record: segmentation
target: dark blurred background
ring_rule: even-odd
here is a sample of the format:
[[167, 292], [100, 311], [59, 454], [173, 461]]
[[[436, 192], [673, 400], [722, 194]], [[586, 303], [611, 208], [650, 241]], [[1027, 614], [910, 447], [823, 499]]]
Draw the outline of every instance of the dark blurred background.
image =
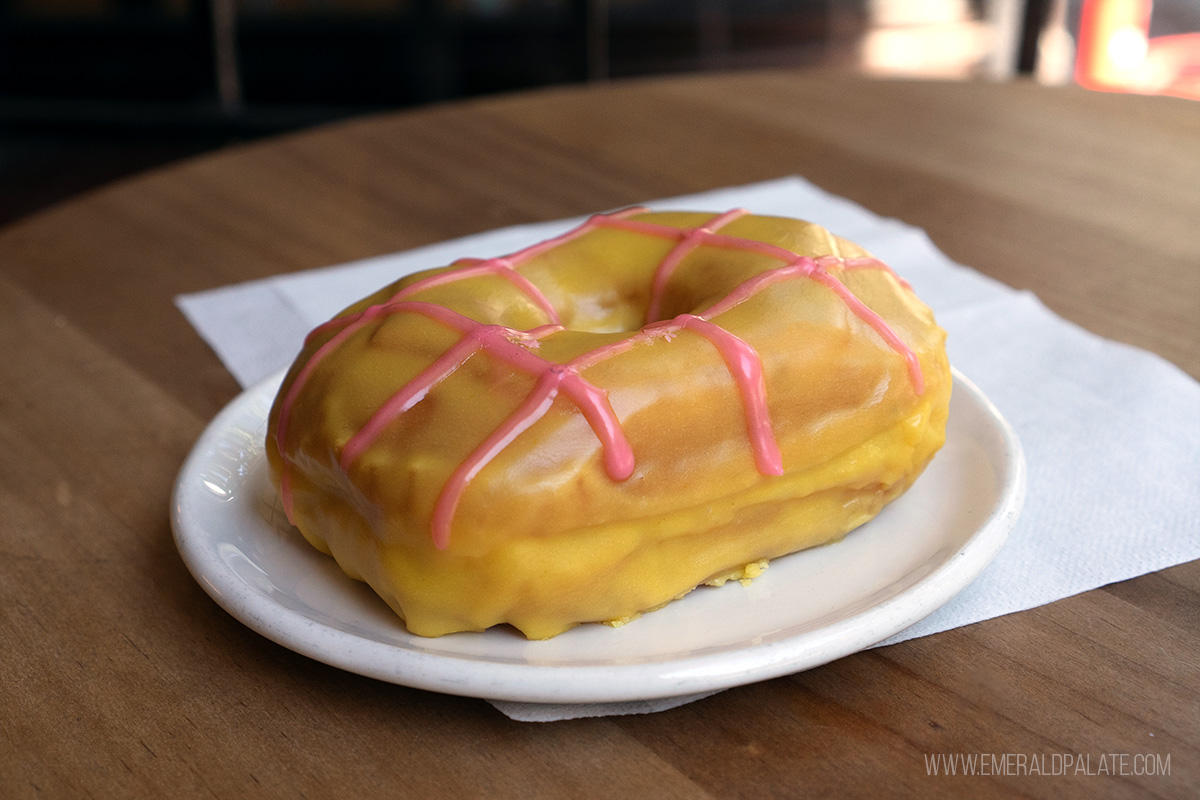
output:
[[533, 87], [687, 71], [811, 65], [880, 75], [955, 79], [1077, 81], [1093, 89], [1150, 91], [1198, 97], [1200, 0], [0, 0], [0, 225], [89, 188], [167, 162], [234, 143], [362, 113]]

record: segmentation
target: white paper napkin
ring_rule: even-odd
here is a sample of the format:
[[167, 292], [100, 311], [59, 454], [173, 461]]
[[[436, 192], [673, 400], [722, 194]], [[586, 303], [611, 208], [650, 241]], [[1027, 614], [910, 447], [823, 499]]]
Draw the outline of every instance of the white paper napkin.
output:
[[[1054, 315], [1031, 294], [1019, 292], [947, 259], [921, 230], [874, 213], [793, 177], [647, 203], [651, 207], [722, 211], [733, 207], [812, 220], [868, 248], [908, 280], [948, 331], [950, 361], [984, 390], [1020, 436], [1028, 464], [1028, 491], [1022, 516], [1002, 552], [975, 582], [936, 613], [881, 644], [891, 644], [1037, 606], [1111, 583], [1200, 558], [1200, 385], [1174, 365], [1153, 354], [1094, 335]], [[179, 297], [176, 304], [246, 388], [292, 361], [306, 332], [350, 303], [409, 272], [445, 264], [465, 256], [483, 257], [511, 252], [578, 224], [579, 219], [502, 229], [402, 253]], [[708, 695], [639, 702], [585, 705], [492, 704], [514, 719], [534, 721], [661, 711]]]

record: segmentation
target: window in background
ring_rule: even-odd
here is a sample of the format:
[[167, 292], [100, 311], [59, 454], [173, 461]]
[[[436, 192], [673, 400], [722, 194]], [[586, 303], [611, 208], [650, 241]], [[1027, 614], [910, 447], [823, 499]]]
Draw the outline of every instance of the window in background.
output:
[[1017, 46], [1027, 0], [671, 0], [608, 0], [612, 75], [715, 68], [726, 69], [761, 66], [833, 66], [880, 76], [943, 78], [1010, 78], [1016, 70]]
[[1025, 12], [1025, 0], [868, 0], [869, 29], [862, 42], [862, 67], [868, 74], [937, 78], [985, 78], [1002, 79], [1012, 77], [1017, 68], [1017, 49]]
[[1077, 46], [1074, 75], [1079, 84], [1091, 89], [1173, 95], [1200, 100], [1200, 3], [1195, 0], [1084, 0], [1079, 8], [1076, 40]]

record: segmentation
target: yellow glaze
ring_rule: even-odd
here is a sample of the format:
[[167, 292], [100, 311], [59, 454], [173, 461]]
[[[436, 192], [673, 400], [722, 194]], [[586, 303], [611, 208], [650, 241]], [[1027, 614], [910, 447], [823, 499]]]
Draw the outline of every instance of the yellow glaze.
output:
[[[632, 476], [621, 482], [608, 477], [597, 436], [573, 402], [560, 394], [546, 414], [509, 444], [468, 483], [452, 520], [448, 547], [437, 549], [430, 533], [433, 509], [452, 472], [531, 394], [536, 378], [477, 352], [386, 429], [345, 472], [338, 464], [343, 447], [383, 403], [461, 338], [461, 333], [418, 314], [388, 314], [360, 328], [312, 369], [290, 409], [286, 445], [294, 523], [312, 545], [332, 555], [349, 575], [367, 581], [417, 635], [434, 636], [510, 623], [532, 639], [550, 638], [581, 622], [624, 622], [707, 583], [754, 576], [766, 560], [837, 539], [874, 516], [913, 482], [943, 443], [951, 385], [943, 334], [929, 309], [887, 269], [830, 267], [827, 271], [879, 316], [919, 360], [925, 389], [918, 394], [903, 357], [826, 286], [807, 278], [778, 282], [711, 320], [755, 348], [763, 363], [770, 420], [782, 456], [784, 475], [762, 475], [751, 453], [744, 406], [728, 368], [711, 342], [691, 331], [649, 340], [586, 369], [582, 376], [605, 391], [637, 460]], [[559, 364], [643, 327], [654, 271], [677, 243], [623, 229], [599, 227], [520, 264], [519, 270], [555, 307], [566, 329], [539, 340], [536, 355]], [[665, 291], [661, 319], [702, 312], [755, 274], [782, 266], [776, 257], [702, 244], [681, 261]], [[408, 299], [439, 304], [480, 322], [528, 330], [548, 323], [546, 312], [510, 280], [483, 274], [422, 290]], [[743, 215], [720, 230], [722, 235], [766, 242], [809, 256], [863, 257], [866, 251], [807, 222]], [[319, 332], [306, 344], [272, 408], [267, 450], [277, 486], [285, 466], [276, 445], [281, 402], [304, 365], [333, 334]], [[712, 213], [646, 213], [633, 218], [683, 229], [701, 226]], [[406, 278], [343, 312], [349, 315], [383, 302], [429, 273]]]

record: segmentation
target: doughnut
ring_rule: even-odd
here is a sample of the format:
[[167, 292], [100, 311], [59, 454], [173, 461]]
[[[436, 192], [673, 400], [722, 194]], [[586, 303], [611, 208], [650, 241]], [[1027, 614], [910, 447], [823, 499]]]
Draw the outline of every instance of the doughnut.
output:
[[349, 577], [367, 582], [416, 636], [438, 636], [507, 624], [531, 639], [547, 639], [581, 623], [623, 624], [705, 585], [751, 579], [774, 558], [837, 540], [872, 518], [910, 486], [944, 442], [951, 382], [944, 332], [906, 282], [862, 248], [812, 223], [733, 210], [723, 213], [629, 209], [593, 216], [568, 232], [502, 257], [466, 259], [400, 279], [313, 329], [283, 380], [268, 417], [267, 454], [282, 511], [310, 544], [333, 557]]

